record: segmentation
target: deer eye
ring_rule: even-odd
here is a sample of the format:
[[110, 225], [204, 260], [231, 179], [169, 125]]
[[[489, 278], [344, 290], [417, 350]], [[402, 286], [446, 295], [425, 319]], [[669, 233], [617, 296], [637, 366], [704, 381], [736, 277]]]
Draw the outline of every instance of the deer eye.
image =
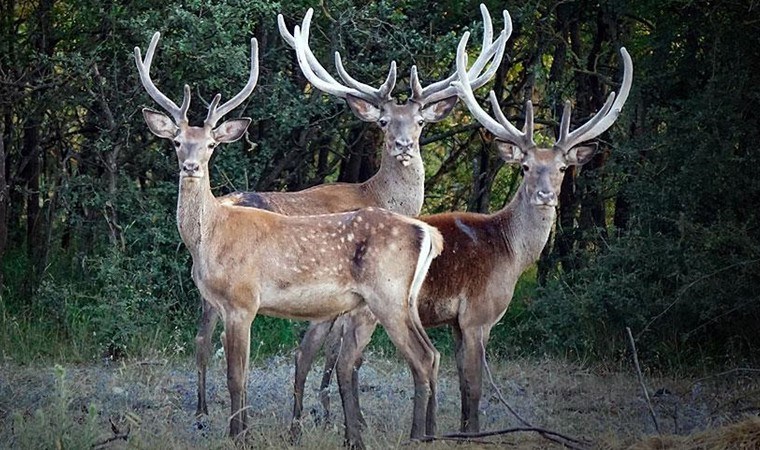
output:
[[381, 127], [386, 127], [388, 124], [388, 120], [384, 118], [380, 118], [378, 122]]
[[417, 123], [418, 123], [419, 126], [423, 126], [425, 123], [424, 119], [419, 119]]
[[217, 144], [213, 142], [211, 142], [208, 144], [208, 148], [211, 149], [215, 148], [215, 147]]
[[176, 140], [172, 140], [173, 144], [176, 148], [179, 148], [181, 144], [180, 141]]
[[523, 172], [528, 172], [529, 170], [529, 166], [527, 164], [523, 164], [522, 167]]
[[561, 166], [559, 169], [559, 171], [563, 173], [567, 170], [567, 166]]

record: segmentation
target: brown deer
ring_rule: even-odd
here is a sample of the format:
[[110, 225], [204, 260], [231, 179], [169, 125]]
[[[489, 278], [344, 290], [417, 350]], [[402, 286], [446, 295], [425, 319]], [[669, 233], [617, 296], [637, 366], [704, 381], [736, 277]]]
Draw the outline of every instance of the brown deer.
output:
[[[310, 216], [286, 216], [264, 210], [230, 205], [214, 197], [210, 187], [209, 160], [218, 144], [236, 141], [243, 136], [250, 122], [249, 118], [231, 119], [217, 126], [219, 119], [239, 105], [252, 93], [258, 77], [257, 40], [251, 40], [251, 73], [245, 88], [222, 106], [218, 93], [211, 102], [203, 126], [190, 126], [186, 115], [190, 104], [190, 88], [185, 84], [183, 101], [180, 108], [157, 88], [150, 77], [150, 67], [160, 35], [155, 33], [143, 61], [139, 47], [135, 47], [135, 58], [142, 83], [147, 92], [171, 117], [151, 109], [142, 110], [151, 133], [173, 142], [179, 161], [179, 187], [177, 215], [179, 233], [193, 260], [192, 277], [203, 298], [221, 315], [224, 326], [223, 343], [226, 357], [228, 387], [231, 399], [230, 436], [237, 437], [245, 433], [247, 412], [245, 385], [248, 370], [251, 326], [256, 314], [303, 320], [327, 320], [365, 304], [386, 329], [394, 343], [407, 360], [413, 375], [415, 388], [411, 438], [435, 433], [436, 386], [439, 355], [421, 325], [415, 298], [432, 259], [442, 251], [442, 239], [436, 229], [417, 220], [376, 208], [367, 208], [345, 213]], [[346, 420], [346, 442], [353, 447], [363, 447], [358, 424]]]
[[[265, 209], [287, 215], [306, 215], [348, 211], [371, 206], [381, 207], [400, 214], [415, 216], [420, 213], [424, 195], [424, 169], [419, 146], [419, 138], [425, 123], [440, 121], [448, 115], [457, 101], [456, 90], [449, 84], [458, 77], [455, 72], [446, 79], [424, 87], [420, 84], [416, 68], [412, 67], [410, 83], [412, 89], [411, 96], [406, 103], [398, 104], [391, 96], [396, 80], [396, 65], [392, 62], [386, 80], [378, 89], [359, 82], [349, 75], [343, 67], [339, 52], [335, 56], [336, 67], [343, 83], [337, 82], [318, 61], [309, 47], [308, 39], [313, 9], [309, 9], [293, 35], [288, 31], [282, 15], [278, 16], [279, 30], [284, 40], [296, 50], [300, 66], [308, 81], [319, 90], [346, 100], [356, 116], [363, 120], [377, 123], [384, 133], [384, 139], [380, 167], [377, 173], [363, 184], [337, 183], [320, 185], [298, 192], [239, 192], [223, 197], [222, 201], [232, 204]], [[492, 78], [502, 58], [506, 42], [511, 31], [511, 20], [507, 12], [503, 11], [505, 27], [495, 42], [490, 14], [485, 6], [480, 5], [484, 26], [481, 54], [469, 72], [474, 88], [482, 86]], [[212, 335], [217, 319], [217, 313], [209, 303], [204, 301], [202, 318], [196, 340], [196, 361], [198, 369], [198, 401], [197, 414], [207, 414], [205, 381], [208, 362], [212, 349]], [[303, 384], [296, 382], [292, 434], [299, 435], [302, 408]], [[332, 321], [326, 321], [327, 326], [309, 328], [309, 333], [316, 339], [322, 339]], [[311, 367], [314, 354], [305, 355], [296, 351], [296, 361], [307, 355], [310, 360], [297, 363], [297, 367]], [[305, 380], [306, 373], [302, 373], [295, 378]]]
[[[457, 53], [457, 73], [460, 79], [453, 84], [475, 118], [497, 138], [496, 143], [501, 158], [507, 163], [522, 164], [523, 179], [513, 199], [501, 210], [491, 215], [456, 212], [419, 217], [425, 222], [438, 228], [444, 237], [445, 247], [443, 253], [433, 261], [418, 298], [422, 324], [426, 327], [450, 325], [454, 336], [461, 397], [460, 430], [466, 432], [479, 432], [479, 403], [482, 385], [482, 364], [491, 329], [502, 317], [511, 301], [516, 283], [523, 271], [537, 261], [548, 239], [554, 222], [562, 180], [567, 166], [587, 163], [596, 151], [596, 146], [578, 145], [595, 138], [608, 129], [618, 117], [631, 89], [633, 73], [632, 59], [624, 48], [620, 50], [624, 67], [624, 75], [619, 97], [612, 92], [601, 110], [590, 120], [570, 133], [571, 103], [566, 101], [560, 126], [559, 138], [551, 148], [538, 147], [533, 140], [533, 109], [531, 101], [526, 102], [524, 131], [520, 132], [505, 117], [492, 90], [490, 98], [496, 120], [482, 109], [476, 100], [469, 83], [466, 48], [468, 37], [467, 32], [460, 42]], [[377, 324], [369, 310], [362, 308], [336, 319], [326, 339], [329, 343], [321, 387], [323, 407], [328, 411], [330, 401], [326, 394], [333, 368], [337, 370], [340, 393], [344, 403], [348, 399], [354, 402], [353, 409], [359, 410], [356, 372], [361, 364], [361, 354]], [[302, 340], [300, 350], [303, 355], [316, 353], [324, 339]], [[296, 374], [308, 371], [308, 367], [296, 367]], [[304, 355], [301, 360], [312, 360]]]

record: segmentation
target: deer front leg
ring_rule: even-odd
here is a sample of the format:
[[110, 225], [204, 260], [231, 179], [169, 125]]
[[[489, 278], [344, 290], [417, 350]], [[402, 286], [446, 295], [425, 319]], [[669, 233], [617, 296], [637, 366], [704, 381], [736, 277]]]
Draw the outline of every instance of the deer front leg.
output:
[[304, 389], [307, 376], [315, 358], [317, 352], [323, 343], [334, 322], [329, 320], [321, 322], [312, 322], [304, 335], [299, 347], [296, 351], [295, 362], [295, 366], [293, 416], [290, 431], [292, 441], [296, 441], [300, 437], [301, 429], [301, 420], [303, 409], [303, 401]]
[[197, 401], [196, 416], [208, 415], [208, 409], [206, 399], [206, 377], [208, 364], [212, 351], [212, 335], [218, 319], [218, 314], [215, 308], [201, 296], [202, 306], [202, 313], [197, 334], [195, 339], [196, 349], [196, 363], [198, 379], [197, 380]]
[[[363, 361], [362, 354], [364, 349], [369, 343], [373, 333], [377, 325], [377, 321], [369, 311], [365, 310], [357, 313], [353, 313], [349, 315], [344, 334], [349, 344], [348, 348], [341, 350], [337, 364], [343, 367], [353, 367], [350, 380], [350, 388], [351, 394], [348, 398], [354, 403], [350, 409], [356, 412], [358, 423], [365, 428], [367, 424], [360, 407], [359, 396], [359, 388], [358, 373]], [[340, 388], [342, 393], [345, 388], [341, 386]], [[339, 384], [342, 382], [339, 377]], [[355, 350], [351, 349], [355, 346]]]
[[[460, 379], [460, 388], [462, 407], [462, 413], [460, 425], [460, 432], [480, 432], [479, 415], [479, 403], [482, 393], [482, 364], [485, 345], [483, 333], [480, 326], [464, 327], [459, 332], [456, 358]], [[458, 333], [455, 332], [455, 340]]]
[[343, 342], [343, 334], [345, 330], [345, 315], [336, 318], [326, 338], [325, 351], [325, 360], [319, 392], [319, 399], [323, 409], [323, 417], [325, 425], [331, 423], [330, 402], [329, 387], [333, 373], [337, 365]]
[[247, 427], [246, 392], [246, 384], [249, 361], [251, 325], [256, 314], [248, 311], [232, 311], [226, 313], [224, 323], [225, 330], [224, 335], [225, 341], [224, 345], [227, 362], [227, 380], [231, 401], [231, 407], [229, 436], [236, 439], [242, 438]]

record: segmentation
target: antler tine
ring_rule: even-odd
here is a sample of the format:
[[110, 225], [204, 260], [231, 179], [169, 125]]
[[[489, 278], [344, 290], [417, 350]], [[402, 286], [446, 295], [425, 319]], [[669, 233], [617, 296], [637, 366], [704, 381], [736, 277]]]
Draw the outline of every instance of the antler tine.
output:
[[521, 132], [509, 122], [500, 110], [495, 94], [491, 90], [490, 96], [493, 109], [497, 117], [498, 121], [491, 117], [480, 105], [475, 98], [466, 68], [467, 62], [466, 44], [470, 34], [466, 31], [457, 49], [456, 67], [459, 80], [452, 83], [460, 97], [478, 122], [500, 139], [517, 145], [526, 148], [532, 144], [532, 105], [526, 105], [526, 132], [531, 131], [531, 135]]
[[[307, 44], [305, 51], [310, 68], [328, 83], [339, 84], [322, 66], [316, 58]], [[288, 45], [295, 50], [296, 48], [296, 43], [295, 36], [289, 32], [285, 24], [282, 14], [278, 14], [278, 27], [281, 35]], [[313, 14], [313, 9], [309, 8], [304, 18], [304, 23], [310, 23], [311, 17]]]
[[572, 108], [572, 104], [568, 99], [565, 103], [561, 120], [559, 138], [556, 142], [562, 142], [566, 141], [569, 130], [571, 120]]
[[258, 53], [258, 43], [256, 38], [251, 38], [251, 63], [249, 79], [246, 84], [240, 92], [228, 101], [217, 108], [221, 95], [217, 94], [209, 107], [207, 117], [204, 123], [211, 127], [215, 126], [219, 119], [240, 105], [253, 91], [256, 85], [259, 76]]
[[321, 64], [308, 46], [311, 19], [313, 15], [313, 9], [309, 8], [302, 22], [301, 27], [296, 26], [293, 35], [288, 31], [282, 15], [278, 15], [278, 27], [281, 35], [288, 45], [295, 49], [300, 68], [307, 79], [314, 87], [324, 92], [344, 99], [349, 95], [363, 99], [373, 104], [377, 104], [390, 99], [390, 93], [395, 85], [396, 73], [395, 62], [391, 64], [386, 82], [378, 89], [373, 88], [354, 79], [345, 71], [339, 55], [336, 51], [336, 67], [342, 79], [348, 86], [341, 85]]
[[[605, 104], [595, 116], [583, 125], [571, 133], [566, 134], [564, 140], [562, 134], [555, 145], [556, 148], [566, 151], [578, 144], [595, 138], [610, 128], [615, 121], [619, 116], [630, 92], [633, 75], [633, 66], [631, 58], [625, 47], [621, 47], [620, 51], [624, 66], [624, 74], [619, 94], [616, 96], [614, 92], [610, 93]], [[563, 113], [562, 123], [565, 124], [565, 118]], [[569, 129], [569, 116], [567, 126]]]
[[524, 149], [535, 147], [536, 145], [533, 139], [534, 123], [534, 111], [532, 101], [527, 100], [525, 106], [525, 119], [522, 133], [508, 120], [501, 109], [494, 91], [489, 91], [489, 99], [496, 118], [502, 126], [515, 136], [513, 140], [509, 140]]
[[150, 76], [150, 68], [157, 44], [160, 38], [160, 32], [155, 32], [150, 43], [144, 60], [142, 59], [140, 49], [137, 45], [134, 49], [134, 54], [136, 63], [142, 84], [151, 98], [155, 101], [171, 115], [176, 124], [187, 122], [187, 111], [189, 107], [190, 97], [189, 87], [184, 90], [183, 106], [179, 107], [156, 87]]
[[391, 94], [396, 82], [397, 70], [395, 61], [391, 62], [388, 75], [384, 83], [378, 88], [374, 88], [366, 84], [360, 82], [355, 79], [345, 70], [340, 53], [335, 51], [335, 62], [336, 68], [341, 79], [350, 87], [362, 92], [367, 95], [375, 98], [375, 102], [382, 102], [392, 99]]
[[423, 89], [419, 81], [417, 66], [413, 65], [411, 69], [410, 80], [410, 85], [412, 92], [412, 98], [423, 98]]
[[[480, 54], [468, 72], [474, 90], [486, 84], [495, 74], [503, 57], [507, 42], [512, 32], [512, 24], [511, 17], [507, 10], [502, 11], [505, 25], [497, 40], [492, 42], [493, 30], [490, 14], [483, 3], [480, 7], [484, 25], [483, 41]], [[456, 94], [457, 90], [451, 87], [451, 83], [459, 78], [456, 72], [445, 79], [425, 87], [422, 92], [422, 96], [417, 100], [423, 103], [432, 103]], [[490, 60], [490, 66], [485, 72], [481, 73]]]

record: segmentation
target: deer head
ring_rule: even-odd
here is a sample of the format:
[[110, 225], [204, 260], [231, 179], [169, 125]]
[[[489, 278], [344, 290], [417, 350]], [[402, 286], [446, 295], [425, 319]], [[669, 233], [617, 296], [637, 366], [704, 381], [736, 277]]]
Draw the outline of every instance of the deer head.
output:
[[[309, 48], [309, 33], [313, 10], [309, 8], [300, 27], [296, 26], [293, 35], [287, 29], [282, 15], [278, 16], [279, 30], [285, 41], [296, 50], [298, 62], [306, 78], [315, 88], [332, 95], [345, 99], [356, 116], [364, 121], [377, 123], [384, 133], [384, 146], [386, 153], [406, 166], [410, 163], [411, 157], [419, 157], [419, 138], [425, 124], [440, 121], [450, 113], [457, 101], [457, 93], [450, 83], [457, 78], [456, 71], [448, 78], [424, 87], [420, 84], [416, 66], [412, 66], [410, 79], [411, 95], [406, 103], [397, 103], [391, 95], [396, 83], [396, 62], [392, 61], [386, 81], [377, 89], [355, 80], [345, 69], [339, 52], [335, 52], [335, 65], [343, 84], [335, 80], [320, 63]], [[506, 42], [512, 30], [511, 18], [505, 9], [504, 13], [505, 27], [496, 41], [493, 41], [493, 29], [490, 14], [482, 3], [480, 7], [484, 23], [482, 52], [469, 72], [473, 80], [473, 88], [477, 88], [488, 82], [494, 75], [502, 58]], [[483, 71], [490, 60], [490, 67]]]
[[142, 59], [139, 47], [134, 48], [135, 59], [141, 81], [147, 92], [156, 102], [168, 112], [171, 117], [150, 108], [143, 108], [144, 118], [150, 130], [159, 137], [172, 140], [178, 156], [181, 180], [190, 180], [203, 178], [207, 173], [209, 161], [217, 144], [233, 142], [242, 137], [251, 121], [250, 118], [231, 119], [216, 127], [217, 122], [225, 115], [241, 104], [252, 93], [258, 78], [258, 44], [255, 38], [251, 40], [251, 69], [248, 81], [244, 88], [226, 103], [219, 105], [221, 94], [215, 96], [209, 106], [207, 116], [202, 126], [190, 126], [187, 116], [191, 95], [189, 86], [185, 84], [183, 101], [180, 108], [156, 87], [150, 76], [150, 69], [155, 50], [161, 33], [156, 32], [152, 38], [144, 60]]
[[475, 98], [466, 68], [468, 59], [466, 48], [469, 33], [465, 33], [459, 44], [457, 52], [457, 72], [459, 79], [452, 83], [474, 117], [497, 138], [496, 143], [501, 158], [508, 163], [521, 164], [524, 175], [523, 186], [531, 203], [536, 206], [553, 207], [557, 205], [563, 177], [568, 166], [586, 164], [596, 152], [596, 145], [580, 145], [595, 138], [607, 130], [615, 121], [619, 115], [630, 91], [633, 74], [633, 66], [630, 56], [624, 47], [619, 50], [624, 64], [624, 73], [620, 93], [616, 98], [615, 92], [611, 92], [603, 107], [587, 122], [572, 132], [569, 131], [571, 119], [571, 101], [566, 101], [561, 121], [559, 138], [552, 147], [538, 147], [533, 139], [534, 121], [532, 101], [527, 101], [525, 108], [525, 124], [522, 132], [509, 122], [501, 110], [495, 93], [491, 91], [489, 95], [495, 119], [483, 110]]

